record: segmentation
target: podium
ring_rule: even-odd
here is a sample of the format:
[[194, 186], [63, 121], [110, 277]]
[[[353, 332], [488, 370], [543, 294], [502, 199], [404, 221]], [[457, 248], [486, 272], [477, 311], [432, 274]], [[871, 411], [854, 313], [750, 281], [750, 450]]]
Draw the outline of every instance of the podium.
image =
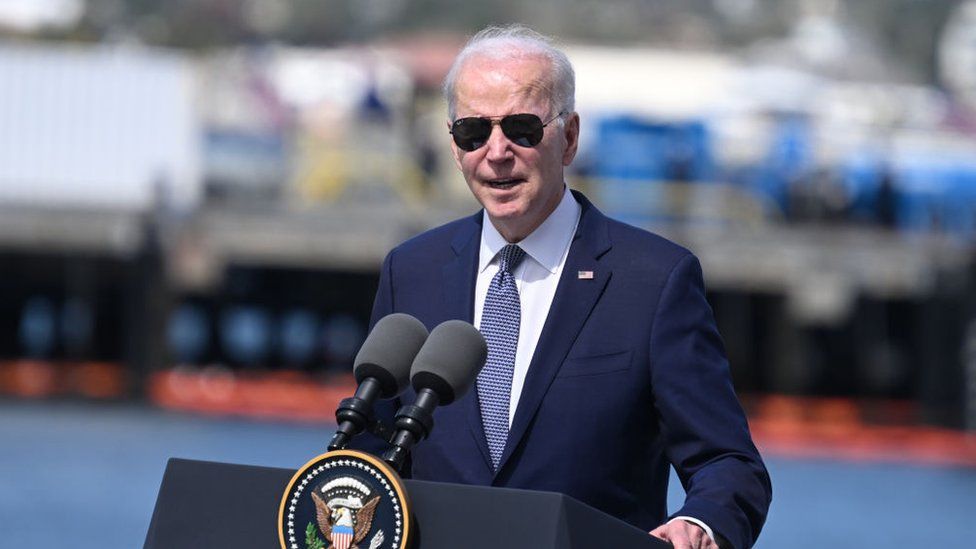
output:
[[[575, 549], [599, 547], [664, 549], [670, 546], [643, 531], [569, 497], [558, 493], [408, 480], [404, 480], [414, 517], [414, 549], [486, 549], [490, 548]], [[173, 458], [167, 464], [143, 549], [168, 549], [279, 548], [276, 521], [281, 497], [295, 471], [285, 469], [217, 463]]]

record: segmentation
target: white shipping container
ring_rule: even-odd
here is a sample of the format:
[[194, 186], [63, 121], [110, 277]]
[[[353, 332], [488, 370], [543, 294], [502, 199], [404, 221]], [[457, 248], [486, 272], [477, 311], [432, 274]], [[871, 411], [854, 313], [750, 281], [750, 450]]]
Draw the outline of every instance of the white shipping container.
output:
[[85, 46], [10, 44], [0, 46], [0, 206], [81, 207], [142, 210], [150, 207], [160, 193], [172, 208], [185, 209], [195, 207], [202, 195], [200, 127], [195, 108], [193, 63], [173, 52], [120, 46]]

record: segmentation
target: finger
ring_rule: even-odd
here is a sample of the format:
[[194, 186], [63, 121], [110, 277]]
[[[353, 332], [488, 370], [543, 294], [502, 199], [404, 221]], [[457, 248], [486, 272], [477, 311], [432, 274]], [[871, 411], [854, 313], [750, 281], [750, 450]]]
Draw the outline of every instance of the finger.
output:
[[661, 525], [648, 533], [653, 536], [663, 540], [668, 541], [666, 525]]
[[688, 528], [690, 543], [692, 548], [699, 549], [719, 549], [717, 545], [700, 527], [693, 526]]
[[668, 530], [669, 541], [671, 542], [675, 549], [698, 549], [697, 545], [692, 545], [691, 541], [685, 529], [682, 524], [672, 523], [671, 527]]

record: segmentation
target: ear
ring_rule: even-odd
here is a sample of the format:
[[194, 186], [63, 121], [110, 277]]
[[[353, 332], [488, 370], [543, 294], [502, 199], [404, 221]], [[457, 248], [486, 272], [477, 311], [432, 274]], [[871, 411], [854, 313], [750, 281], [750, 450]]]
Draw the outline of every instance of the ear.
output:
[[455, 164], [459, 171], [461, 170], [461, 156], [464, 152], [456, 145], [450, 132], [452, 124], [450, 120], [447, 120], [446, 125], [448, 132], [452, 154]]
[[572, 162], [577, 152], [578, 148], [580, 125], [580, 119], [577, 112], [572, 112], [566, 119], [563, 128], [564, 138], [566, 142], [566, 148], [563, 153], [562, 162], [563, 166], [569, 166]]

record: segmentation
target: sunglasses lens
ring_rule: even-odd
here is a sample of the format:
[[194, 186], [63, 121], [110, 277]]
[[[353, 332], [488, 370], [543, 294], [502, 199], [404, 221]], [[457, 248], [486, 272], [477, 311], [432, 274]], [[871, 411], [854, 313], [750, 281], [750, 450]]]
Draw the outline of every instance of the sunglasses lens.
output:
[[517, 145], [525, 147], [533, 147], [540, 143], [544, 134], [544, 128], [542, 120], [537, 116], [533, 114], [516, 114], [504, 117], [500, 123], [502, 129], [507, 138]]
[[492, 127], [491, 120], [484, 118], [472, 117], [457, 119], [452, 125], [452, 133], [454, 141], [459, 148], [466, 151], [472, 151], [477, 149], [484, 145], [490, 135]]
[[[544, 124], [540, 118], [533, 114], [524, 113], [505, 116], [500, 121], [501, 128], [505, 136], [515, 144], [524, 147], [533, 147], [540, 143], [544, 135]], [[456, 120], [452, 125], [451, 131], [454, 141], [459, 148], [466, 151], [473, 151], [485, 145], [492, 131], [492, 119], [476, 117], [468, 117]]]

